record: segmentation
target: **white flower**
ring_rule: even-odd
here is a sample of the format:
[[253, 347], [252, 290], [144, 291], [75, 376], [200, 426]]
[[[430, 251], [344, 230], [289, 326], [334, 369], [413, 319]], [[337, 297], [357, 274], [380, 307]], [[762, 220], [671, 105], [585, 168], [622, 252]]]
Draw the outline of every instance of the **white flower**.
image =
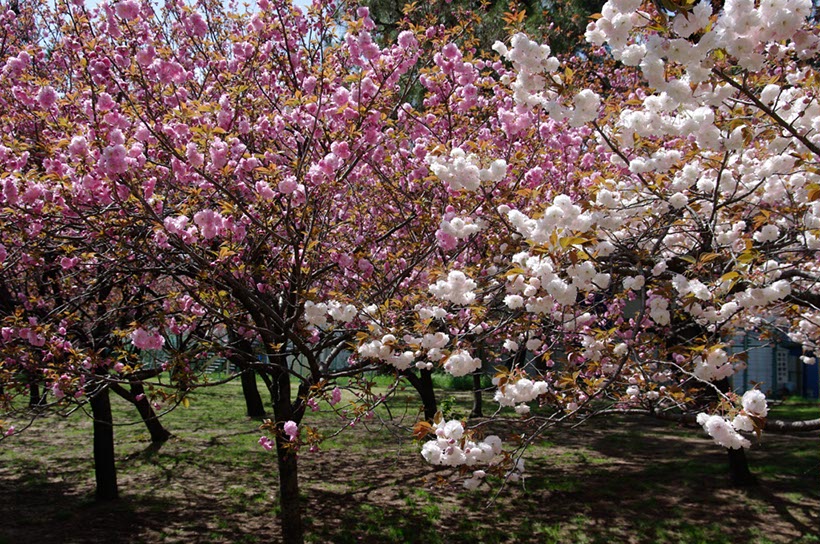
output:
[[453, 352], [445, 362], [444, 369], [452, 375], [456, 377], [463, 376], [481, 368], [482, 362], [480, 358], [473, 358], [468, 351], [462, 349]]
[[778, 239], [780, 235], [780, 232], [777, 226], [771, 224], [767, 224], [760, 229], [754, 233], [753, 237], [756, 242], [763, 243], [772, 242]]
[[493, 399], [502, 406], [507, 406], [511, 407], [529, 402], [547, 393], [549, 386], [547, 382], [539, 380], [535, 381], [526, 378], [522, 378], [514, 382], [509, 382], [498, 388]]
[[526, 342], [526, 346], [527, 350], [531, 351], [535, 351], [539, 349], [543, 344], [543, 341], [537, 338], [532, 338], [534, 339], [530, 339]]
[[738, 431], [745, 431], [750, 432], [754, 430], [754, 424], [750, 417], [745, 415], [739, 414], [732, 420], [732, 426]]
[[574, 127], [580, 126], [597, 118], [599, 108], [601, 103], [600, 98], [596, 93], [588, 89], [584, 89], [575, 96], [575, 108], [569, 121], [570, 125]]
[[669, 198], [669, 203], [672, 207], [676, 209], [680, 209], [684, 207], [688, 204], [688, 199], [682, 192], [677, 192]]
[[327, 325], [328, 306], [324, 303], [319, 303], [317, 304], [311, 301], [306, 301], [304, 308], [304, 318], [307, 323], [319, 327], [323, 327]]
[[706, 432], [712, 437], [717, 444], [727, 448], [734, 449], [746, 448], [750, 447], [750, 442], [741, 436], [726, 419], [720, 416], [702, 413], [697, 415], [697, 423], [701, 425]]
[[468, 277], [462, 271], [451, 271], [446, 280], [442, 279], [429, 287], [429, 291], [436, 297], [444, 300], [448, 300], [456, 304], [468, 305], [474, 302], [476, 295], [471, 291], [477, 287], [476, 282]]
[[759, 390], [754, 389], [746, 392], [743, 396], [741, 402], [744, 409], [747, 413], [760, 417], [766, 417], [768, 410], [765, 394]]
[[524, 415], [529, 414], [531, 410], [529, 405], [525, 404], [520, 404], [515, 407], [515, 412], [520, 415]]

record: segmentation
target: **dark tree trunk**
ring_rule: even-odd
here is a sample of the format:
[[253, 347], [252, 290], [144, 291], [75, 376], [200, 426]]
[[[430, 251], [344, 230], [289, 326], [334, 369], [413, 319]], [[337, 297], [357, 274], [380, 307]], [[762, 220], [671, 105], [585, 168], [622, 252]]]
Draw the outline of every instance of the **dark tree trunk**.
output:
[[36, 381], [31, 380], [29, 383], [29, 407], [35, 407], [41, 404], [41, 398], [39, 390], [39, 386]]
[[277, 429], [276, 446], [279, 474], [279, 497], [281, 508], [281, 524], [284, 544], [304, 544], [304, 530], [299, 492], [297, 457], [296, 453], [291, 447], [282, 430], [284, 423], [290, 420], [300, 423], [303, 409], [295, 413], [291, 403], [290, 376], [287, 370], [285, 356], [280, 354], [275, 356], [273, 363], [280, 370], [274, 374], [270, 388], [271, 395], [273, 399], [274, 417]]
[[[257, 372], [250, 366], [257, 362], [251, 342], [245, 339], [238, 338], [234, 335], [230, 334], [231, 341], [235, 348], [231, 353], [229, 357], [230, 362], [232, 363], [242, 371], [240, 376], [247, 415], [252, 418], [261, 418], [265, 416], [265, 411], [263, 402], [259, 393], [256, 381]], [[265, 380], [267, 386], [270, 391], [272, 385], [271, 380]]]
[[152, 444], [161, 444], [167, 441], [171, 437], [171, 433], [164, 428], [144, 393], [144, 388], [142, 382], [131, 382], [131, 387], [130, 392], [126, 390], [118, 384], [114, 383], [110, 384], [109, 388], [125, 400], [135, 405], [144, 423], [150, 434]]
[[113, 422], [108, 387], [99, 390], [90, 400], [94, 420], [93, 425], [93, 447], [96, 483], [96, 500], [101, 501], [110, 501], [118, 498], [118, 493], [115, 464]]
[[756, 477], [750, 472], [744, 448], [738, 449], [728, 449], [730, 481], [733, 486], [740, 487], [752, 486], [757, 484]]
[[150, 434], [152, 443], [157, 444], [166, 442], [172, 435], [161, 423], [144, 392], [143, 384], [138, 382], [132, 382], [130, 387], [133, 397], [133, 401], [143, 420]]
[[480, 369], [472, 374], [473, 380], [473, 404], [470, 417], [483, 417], [483, 403], [481, 387], [481, 380], [483, 373]]
[[[729, 473], [730, 481], [733, 486], [748, 486], [756, 484], [756, 479], [751, 472], [748, 465], [748, 461], [744, 451], [741, 447], [740, 449], [728, 449]], [[725, 393], [729, 392], [731, 388], [728, 378], [724, 378], [716, 382], [716, 386], [720, 392]]]
[[420, 369], [418, 377], [412, 370], [406, 370], [403, 374], [418, 393], [423, 404], [424, 416], [426, 420], [432, 422], [435, 418], [438, 411], [437, 406], [437, 402], [433, 386], [432, 375], [432, 371], [424, 369]]
[[247, 415], [252, 418], [261, 418], [265, 416], [265, 411], [262, 399], [258, 390], [256, 379], [257, 373], [252, 369], [246, 369], [242, 371], [241, 378], [242, 389], [246, 405]]
[[270, 394], [271, 400], [271, 405], [275, 407], [276, 403], [277, 396], [275, 391], [276, 389], [272, 380], [272, 379], [268, 373], [264, 371], [259, 372], [259, 374], [262, 378]]
[[299, 493], [297, 458], [296, 452], [287, 447], [288, 444], [281, 435], [276, 438], [279, 475], [279, 495], [281, 507], [281, 523], [284, 544], [302, 544], [304, 540], [304, 531]]

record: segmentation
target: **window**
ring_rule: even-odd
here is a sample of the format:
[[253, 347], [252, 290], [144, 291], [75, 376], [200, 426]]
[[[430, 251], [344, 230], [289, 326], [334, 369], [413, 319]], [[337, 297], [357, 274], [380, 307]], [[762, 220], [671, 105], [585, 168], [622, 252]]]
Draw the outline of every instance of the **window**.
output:
[[788, 352], [785, 350], [778, 349], [775, 356], [776, 362], [776, 380], [778, 385], [788, 382]]

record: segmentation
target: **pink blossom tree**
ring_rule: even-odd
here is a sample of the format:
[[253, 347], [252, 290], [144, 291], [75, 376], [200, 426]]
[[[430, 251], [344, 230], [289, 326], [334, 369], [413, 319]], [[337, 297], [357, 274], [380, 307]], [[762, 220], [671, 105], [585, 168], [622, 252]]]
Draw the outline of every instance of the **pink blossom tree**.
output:
[[[259, 1], [257, 13], [236, 13], [216, 2], [151, 4], [125, 0], [88, 10], [80, 3], [37, 6], [39, 39], [20, 31], [20, 17], [5, 13], [0, 87], [4, 108], [0, 153], [4, 225], [0, 259], [10, 282], [29, 277], [41, 263], [26, 251], [28, 236], [83, 273], [58, 276], [82, 301], [95, 294], [88, 276], [114, 270], [124, 302], [137, 286], [150, 286], [157, 299], [146, 312], [106, 330], [138, 349], [157, 350], [168, 334], [198, 336], [203, 351], [224, 351], [265, 378], [275, 413], [260, 444], [277, 454], [284, 540], [302, 541], [296, 452], [316, 435], [302, 422], [307, 408], [323, 395], [337, 402], [334, 379], [384, 367], [420, 382], [436, 367], [457, 377], [473, 373], [489, 358], [510, 361], [495, 377], [498, 406], [512, 407], [533, 432], [594, 416], [635, 411], [670, 418], [696, 420], [718, 444], [737, 452], [750, 445], [748, 433], [766, 429], [767, 406], [762, 391], [732, 392], [727, 381], [744, 359], [726, 348], [739, 333], [785, 334], [804, 345], [810, 362], [817, 340], [817, 164], [816, 28], [806, 21], [812, 5], [807, 0], [731, 1], [716, 13], [708, 2], [675, 14], [631, 0], [610, 1], [586, 34], [601, 61], [557, 60], [547, 47], [519, 34], [490, 51], [474, 51], [467, 25], [406, 28], [388, 45], [377, 46], [368, 10], [317, 2], [306, 13], [284, 1]], [[476, 488], [492, 470], [513, 480], [521, 475], [520, 452], [459, 422], [434, 419], [417, 427], [426, 461], [473, 471], [464, 484]], [[3, 348], [16, 362], [45, 346], [56, 346], [73, 371], [49, 374], [48, 388], [68, 381], [80, 397], [91, 394], [56, 322], [28, 329], [10, 305]], [[181, 392], [197, 384], [191, 357], [181, 353], [166, 364]], [[365, 399], [353, 409], [354, 420], [383, 399]], [[118, 379], [119, 369], [95, 375], [101, 387]], [[348, 347], [355, 351], [343, 369], [331, 364]], [[3, 365], [4, 385], [15, 374]]]

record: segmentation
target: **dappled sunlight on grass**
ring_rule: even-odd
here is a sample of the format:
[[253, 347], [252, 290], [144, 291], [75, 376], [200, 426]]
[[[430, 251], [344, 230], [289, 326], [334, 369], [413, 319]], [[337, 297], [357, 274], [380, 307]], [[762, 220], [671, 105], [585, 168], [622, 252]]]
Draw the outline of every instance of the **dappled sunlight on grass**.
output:
[[[509, 485], [496, 495], [500, 481], [469, 493], [462, 488], [458, 473], [425, 465], [408, 430], [419, 415], [414, 392], [408, 388], [370, 418], [326, 441], [318, 453], [299, 452], [308, 542], [541, 543], [557, 542], [810, 543], [820, 520], [820, 494], [816, 485], [820, 456], [816, 435], [790, 436], [767, 434], [749, 452], [750, 465], [762, 483], [756, 488], [738, 490], [727, 487], [726, 456], [699, 429], [679, 428], [653, 420], [623, 417], [592, 421], [577, 430], [550, 430], [526, 452], [527, 477], [523, 485]], [[148, 448], [148, 435], [129, 405], [114, 400], [119, 481], [122, 499], [111, 505], [94, 504], [90, 422], [84, 415], [45, 419], [0, 447], [0, 543], [51, 541], [70, 542], [271, 542], [279, 538], [276, 465], [275, 456], [258, 445], [260, 422], [246, 418], [239, 384], [235, 383], [197, 392], [188, 407], [175, 409], [162, 422], [175, 436], [160, 448]], [[347, 392], [335, 410], [324, 403], [303, 422], [328, 435], [348, 425], [340, 416], [354, 398]], [[452, 398], [450, 410], [470, 413], [470, 392], [442, 391], [438, 398]]]

